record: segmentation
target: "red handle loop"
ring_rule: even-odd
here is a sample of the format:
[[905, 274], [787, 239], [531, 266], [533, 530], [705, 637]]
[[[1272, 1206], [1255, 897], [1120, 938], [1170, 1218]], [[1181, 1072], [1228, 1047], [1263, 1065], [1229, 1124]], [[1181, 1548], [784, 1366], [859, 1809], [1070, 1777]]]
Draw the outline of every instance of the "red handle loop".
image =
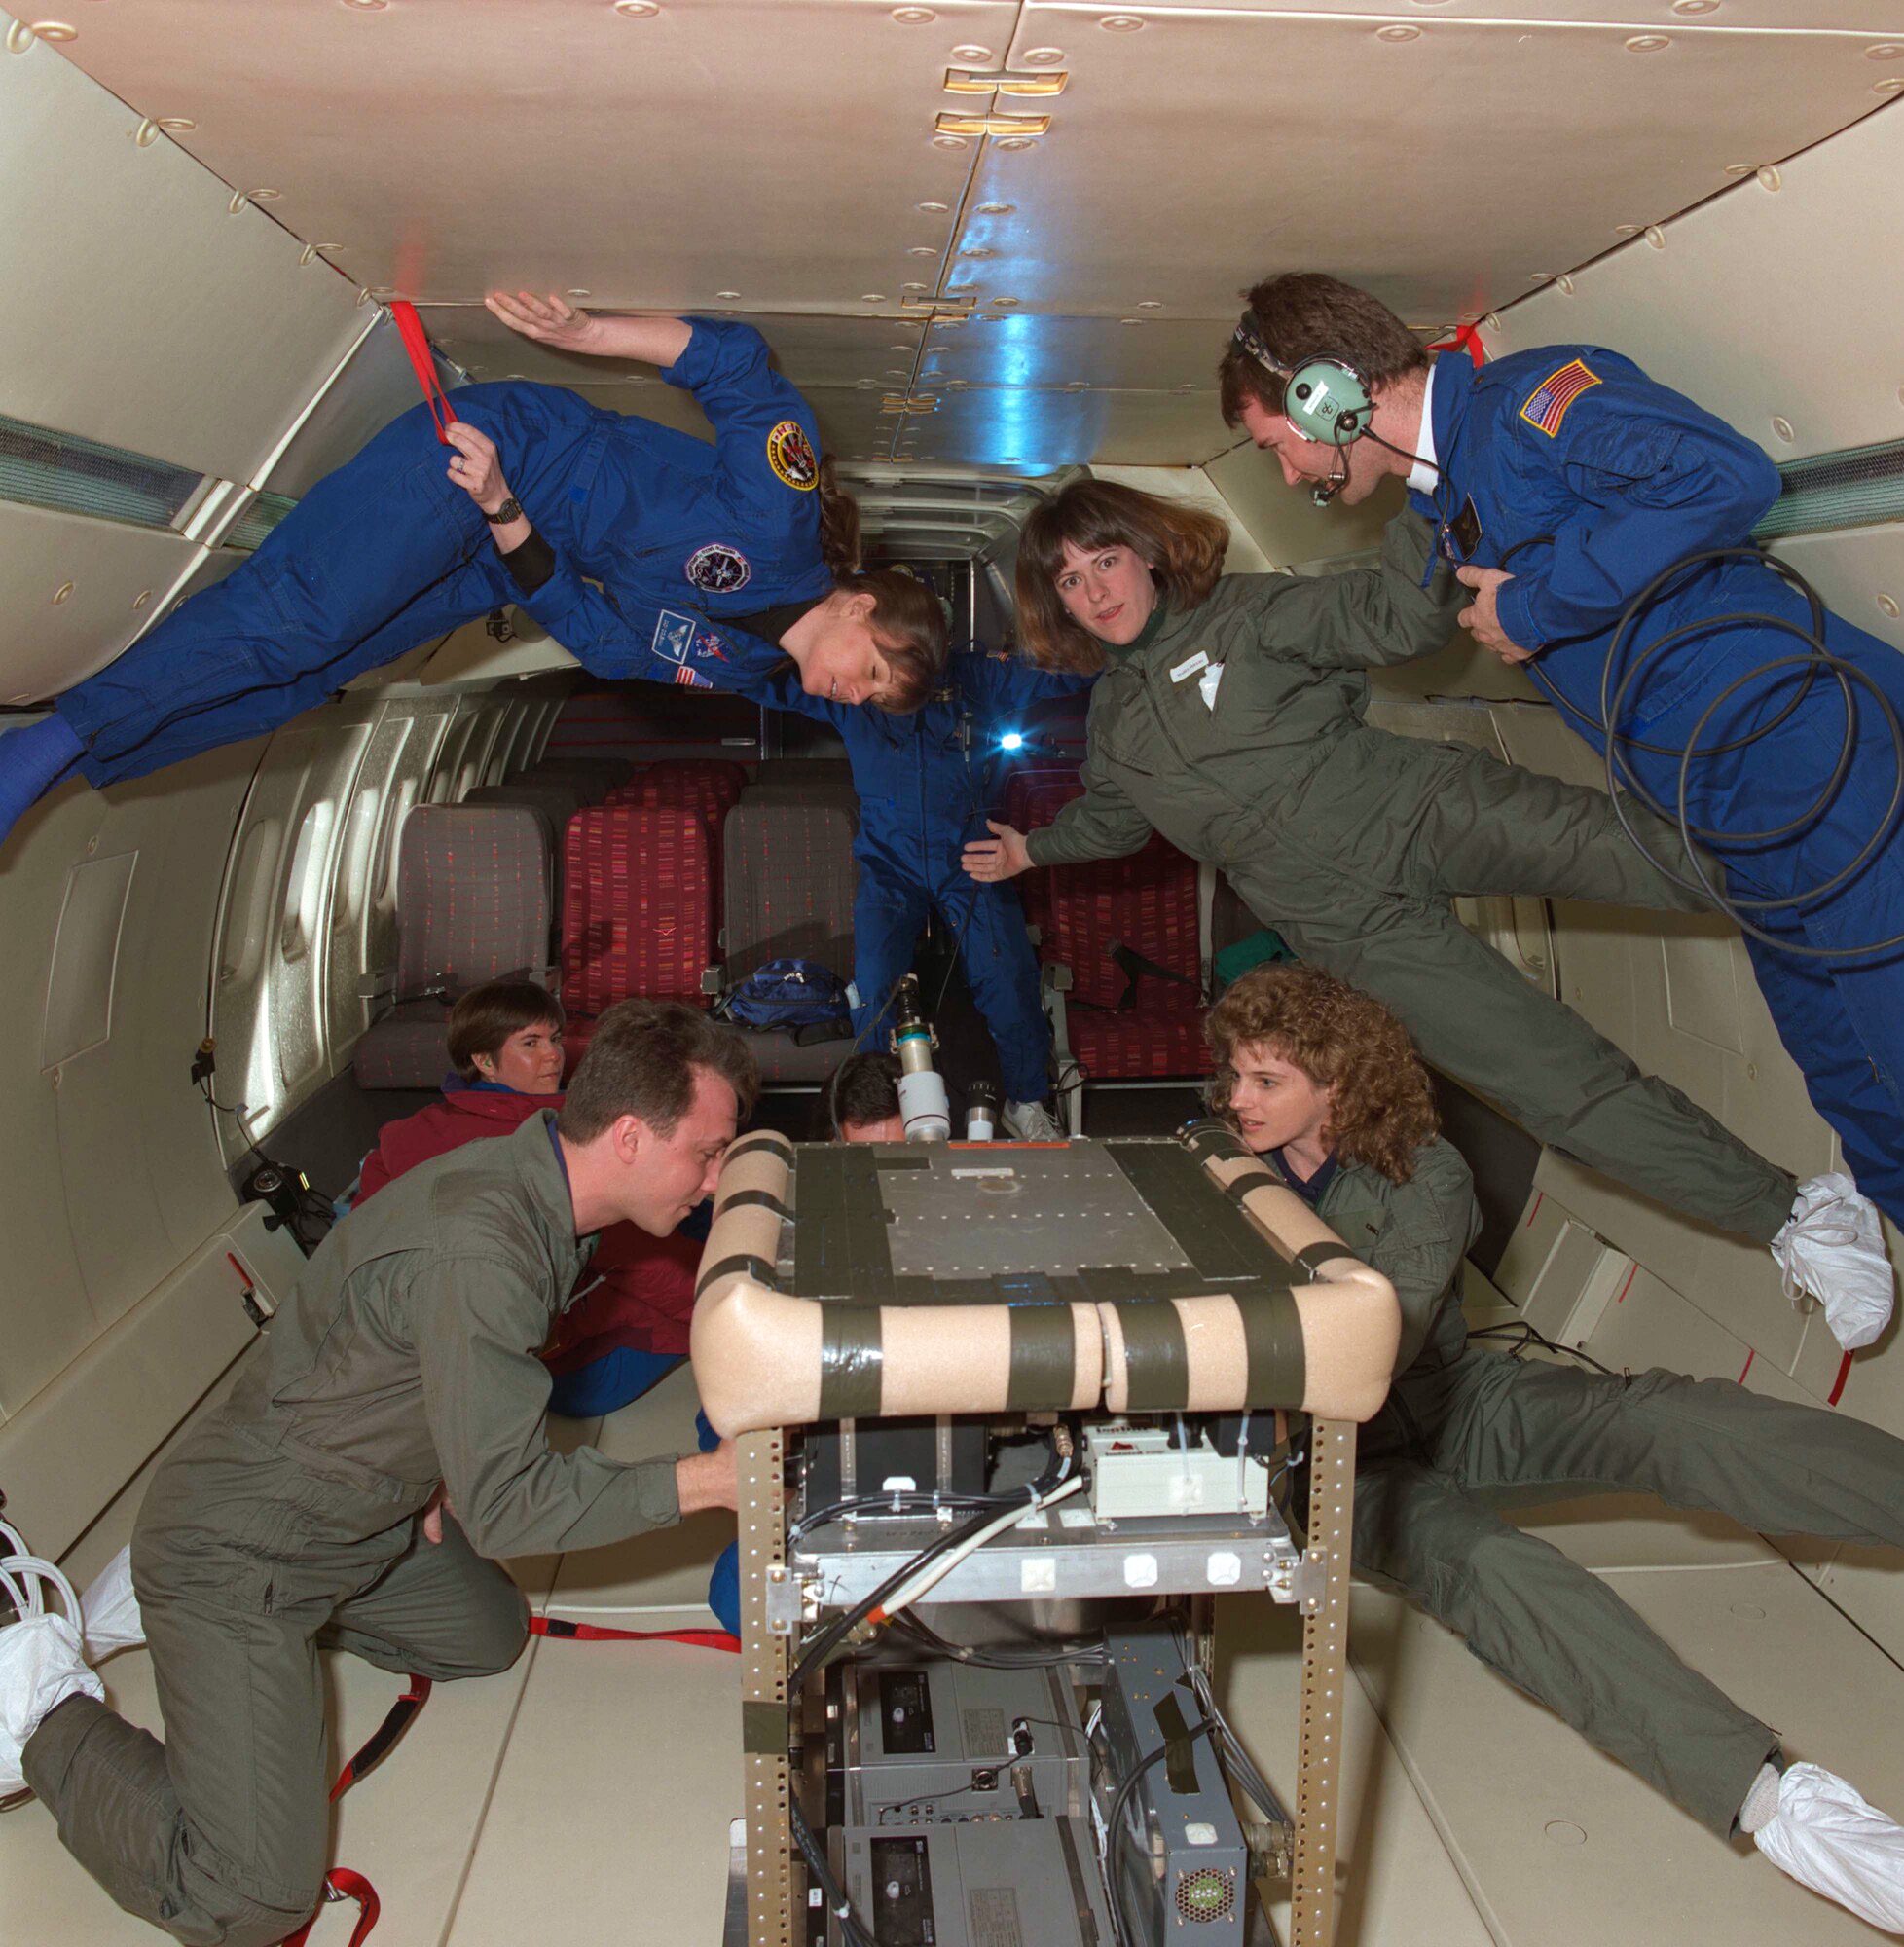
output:
[[430, 347], [420, 316], [413, 305], [405, 301], [395, 301], [389, 307], [404, 349], [421, 386], [440, 442], [447, 445], [447, 426], [457, 422], [457, 417], [441, 385]]
[[742, 1646], [738, 1638], [725, 1631], [695, 1629], [676, 1631], [638, 1632], [573, 1622], [563, 1618], [533, 1616], [530, 1623], [530, 1634], [553, 1638], [585, 1641], [669, 1641], [739, 1654]]
[[1486, 363], [1487, 354], [1477, 324], [1465, 323], [1457, 326], [1449, 338], [1429, 345], [1426, 349], [1433, 351], [1449, 350], [1466, 350], [1475, 368], [1480, 369]]
[[[373, 1886], [365, 1877], [349, 1869], [339, 1867], [327, 1873], [322, 1900], [325, 1904], [350, 1899], [359, 1905], [360, 1915], [347, 1947], [360, 1947], [374, 1929], [381, 1914], [381, 1903]], [[282, 1947], [303, 1947], [322, 1908], [321, 1904], [309, 1920], [282, 1942]]]

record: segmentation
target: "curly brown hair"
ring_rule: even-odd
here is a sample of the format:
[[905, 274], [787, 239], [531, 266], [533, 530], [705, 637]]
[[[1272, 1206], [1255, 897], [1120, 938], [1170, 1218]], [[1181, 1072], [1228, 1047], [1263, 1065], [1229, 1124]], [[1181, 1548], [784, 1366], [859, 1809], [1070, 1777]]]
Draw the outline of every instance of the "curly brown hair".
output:
[[[1317, 356], [1344, 359], [1372, 386], [1384, 386], [1428, 366], [1427, 352], [1401, 318], [1372, 294], [1322, 273], [1289, 273], [1263, 279], [1247, 293], [1248, 307], [1270, 353], [1292, 366]], [[1253, 399], [1273, 415], [1284, 412], [1284, 378], [1261, 365], [1242, 346], [1232, 340], [1219, 366], [1220, 406], [1227, 424], [1239, 424], [1245, 400]]]
[[1439, 1132], [1440, 1120], [1427, 1073], [1403, 1024], [1378, 1002], [1316, 967], [1276, 963], [1252, 969], [1237, 979], [1205, 1017], [1204, 1032], [1216, 1065], [1210, 1094], [1211, 1107], [1227, 1120], [1236, 1051], [1261, 1043], [1299, 1069], [1318, 1087], [1333, 1091], [1327, 1135], [1333, 1154], [1345, 1162], [1366, 1164], [1397, 1184], [1410, 1180], [1419, 1149]]
[[1021, 637], [1029, 659], [1041, 668], [1091, 675], [1106, 667], [1105, 646], [1065, 610], [1056, 587], [1065, 542], [1086, 552], [1118, 545], [1128, 547], [1149, 565], [1162, 599], [1181, 610], [1194, 609], [1207, 599], [1220, 574], [1230, 537], [1227, 524], [1213, 514], [1110, 481], [1076, 481], [1039, 504], [1022, 530], [1015, 571], [1016, 603]]

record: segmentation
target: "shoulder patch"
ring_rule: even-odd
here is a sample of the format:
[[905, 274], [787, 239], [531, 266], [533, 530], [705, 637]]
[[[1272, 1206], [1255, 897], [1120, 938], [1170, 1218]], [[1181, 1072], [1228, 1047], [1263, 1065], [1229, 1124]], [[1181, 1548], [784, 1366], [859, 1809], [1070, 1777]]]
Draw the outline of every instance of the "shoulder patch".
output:
[[697, 617], [664, 609], [659, 612], [650, 645], [650, 654], [679, 664], [685, 664], [697, 626]]
[[788, 420], [777, 423], [768, 435], [767, 454], [773, 472], [787, 487], [802, 492], [812, 492], [819, 483], [819, 464], [803, 427], [796, 421]]
[[701, 547], [690, 556], [683, 566], [684, 577], [696, 588], [709, 593], [734, 593], [745, 587], [751, 578], [751, 564], [740, 550], [728, 544], [715, 543]]
[[1568, 409], [1583, 392], [1603, 382], [1580, 359], [1576, 358], [1545, 379], [1522, 405], [1519, 417], [1551, 438], [1556, 436]]

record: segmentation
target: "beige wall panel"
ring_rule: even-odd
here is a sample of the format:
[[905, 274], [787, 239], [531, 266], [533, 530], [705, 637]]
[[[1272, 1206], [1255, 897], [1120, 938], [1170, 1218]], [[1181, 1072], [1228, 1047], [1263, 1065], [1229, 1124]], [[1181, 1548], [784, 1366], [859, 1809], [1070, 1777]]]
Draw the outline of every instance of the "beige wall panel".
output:
[[[1904, 522], [1786, 538], [1774, 542], [1772, 550], [1808, 578], [1835, 612], [1896, 649], [1904, 650], [1904, 621], [1890, 609], [1904, 610]], [[1904, 437], [1904, 413], [1893, 432]], [[1904, 348], [1897, 355], [1898, 368], [1904, 371]], [[1802, 647], [1794, 638], [1790, 650]]]
[[927, 22], [911, 26], [860, 0], [717, 0], [631, 18], [603, 4], [521, 6], [520, 0], [459, 0], [449, 37], [443, 9], [396, 5], [378, 11], [296, 0], [255, 0], [236, 14], [227, 0], [126, 0], [87, 15], [67, 56], [145, 114], [188, 114], [199, 126], [179, 138], [222, 179], [281, 189], [273, 210], [296, 237], [328, 244], [352, 279], [418, 298], [466, 300], [495, 282], [557, 290], [585, 286], [604, 303], [709, 309], [730, 288], [751, 308], [814, 310], [879, 290], [897, 312], [902, 280], [919, 276], [905, 250], [941, 240], [944, 222], [915, 208], [922, 200], [959, 205], [972, 157], [931, 141], [954, 47], [972, 42], [1002, 53], [1018, 10], [1011, 0], [939, 0]]
[[[87, 7], [65, 56], [44, 42], [0, 61], [0, 167], [9, 185], [0, 238], [8, 276], [0, 284], [0, 338], [9, 349], [0, 380], [0, 411], [234, 480], [249, 479], [289, 423], [296, 404], [334, 365], [360, 326], [353, 288], [319, 261], [300, 267], [301, 244], [256, 204], [230, 213], [233, 188], [273, 187], [271, 176], [248, 174], [227, 187], [164, 135], [141, 148], [135, 138], [142, 118], [198, 114], [162, 82], [129, 108], [81, 73], [84, 44], [128, 9]], [[154, 29], [169, 37], [179, 22], [171, 6], [144, 8]], [[276, 86], [256, 89], [260, 110], [270, 116], [284, 92]]]
[[[1306, 14], [1423, 21], [1419, 9], [1430, 4], [1438, 10], [1432, 18], [1522, 23], [1534, 18], [1547, 23], [1570, 22], [1667, 29], [1676, 35], [1776, 30], [1850, 33], [1866, 44], [1881, 35], [1896, 36], [1899, 24], [1893, 0], [1723, 0], [1722, 11], [1701, 13], [1702, 0], [1391, 0], [1389, 5], [1371, 5], [1368, 0], [1308, 0], [1299, 9], [1277, 5], [1275, 0], [1145, 0], [1129, 12], [1151, 16], [1186, 11], [1273, 14], [1300, 11]], [[1075, 8], [1089, 22], [1100, 17], [1100, 7], [1088, 0]], [[1879, 71], [1895, 71], [1894, 60]]]
[[402, 412], [422, 402], [422, 393], [388, 311], [379, 311], [376, 321], [315, 404], [260, 484], [269, 492], [297, 497], [349, 458]]
[[12, 503], [0, 504], [0, 704], [28, 704], [56, 694], [111, 661], [146, 625], [153, 609], [201, 557], [201, 549], [173, 534]]
[[[1163, 392], [986, 390], [975, 388], [943, 392], [936, 412], [904, 416], [895, 449], [897, 456], [993, 466], [1023, 465], [1035, 471], [1097, 461], [1121, 465], [1178, 465], [1221, 450], [1229, 440], [1210, 394], [1181, 395]], [[823, 393], [815, 402], [825, 427], [830, 396]]]
[[146, 1459], [256, 1332], [241, 1304], [242, 1283], [225, 1254], [235, 1253], [271, 1303], [284, 1300], [304, 1259], [285, 1231], [266, 1232], [262, 1203], [234, 1210], [228, 1194], [224, 1218], [193, 1253], [21, 1413], [0, 1428], [0, 1470], [7, 1479], [9, 1513], [49, 1556], [62, 1552]]
[[[1114, 317], [978, 314], [969, 323], [949, 330], [934, 328], [921, 381], [1061, 389], [1069, 386], [1153, 392], [1189, 387], [1216, 404], [1217, 367], [1228, 345], [1229, 325], [1204, 317], [1186, 320], [1132, 314], [1128, 322]], [[973, 218], [974, 227], [989, 220]]]
[[[1305, 267], [1318, 253], [1318, 225], [1304, 216], [1326, 210], [1327, 255], [1338, 271], [1380, 270], [1373, 282], [1413, 322], [1438, 323], [1499, 304], [1606, 248], [1619, 222], [1654, 222], [1722, 188], [1728, 163], [1774, 160], [1832, 133], [1879, 104], [1862, 36], [1678, 33], [1661, 53], [1632, 53], [1627, 25], [1432, 18], [1410, 39], [1383, 39], [1375, 19], [1291, 10], [1130, 10], [1147, 21], [1141, 32], [1101, 32], [1096, 11], [1031, 0], [1013, 41], [1014, 59], [1041, 46], [1061, 49], [1070, 85], [1055, 100], [1022, 104], [1051, 114], [1050, 132], [1016, 152], [987, 144], [971, 200], [1039, 209], [1037, 235], [975, 267], [969, 286], [981, 305], [1004, 294], [1030, 308], [1126, 315], [1140, 298], [1166, 299], [1175, 314], [1231, 315], [1237, 287], [1268, 269]], [[1556, 117], [1560, 102], [1594, 104], [1591, 125]]]
[[1267, 558], [1278, 566], [1360, 555], [1379, 548], [1384, 525], [1406, 505], [1406, 495], [1399, 480], [1387, 481], [1368, 501], [1354, 507], [1338, 503], [1323, 510], [1314, 506], [1307, 491], [1288, 487], [1275, 460], [1258, 451], [1244, 436], [1229, 434], [1234, 443], [1205, 463], [1205, 471]]
[[[1777, 461], [1904, 436], [1904, 368], [1895, 322], [1904, 305], [1904, 206], [1883, 188], [1904, 177], [1904, 112], [1893, 105], [1777, 167], [1776, 192], [1752, 178], [1665, 225], [1661, 249], [1638, 238], [1573, 274], [1571, 295], [1552, 285], [1515, 304], [1485, 340], [1495, 353], [1557, 341], [1609, 344], [1762, 443]], [[1772, 163], [1747, 121], [1725, 143], [1724, 163]], [[1849, 47], [1866, 88], [1904, 67], [1864, 61]], [[1671, 208], [1623, 209], [1611, 221], [1659, 224]], [[1775, 415], [1788, 421], [1794, 437], [1783, 441], [1771, 426]], [[1591, 255], [1614, 239], [1604, 229], [1580, 256]], [[1552, 264], [1520, 267], [1566, 272], [1557, 254]], [[1765, 43], [1773, 54], [1793, 44], [1781, 39]], [[1868, 610], [1852, 618], [1870, 627]]]

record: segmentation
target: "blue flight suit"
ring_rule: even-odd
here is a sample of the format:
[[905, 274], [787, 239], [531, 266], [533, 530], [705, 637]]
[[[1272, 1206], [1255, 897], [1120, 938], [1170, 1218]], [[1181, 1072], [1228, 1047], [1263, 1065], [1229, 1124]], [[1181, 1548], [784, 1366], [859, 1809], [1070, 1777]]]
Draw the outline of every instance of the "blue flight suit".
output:
[[[931, 910], [953, 932], [965, 979], [996, 1044], [1007, 1101], [1042, 1102], [1049, 1091], [1050, 1029], [1042, 1006], [1039, 970], [1016, 891], [1007, 884], [980, 885], [964, 872], [959, 861], [969, 839], [983, 838], [999, 735], [1031, 703], [1086, 691], [1096, 678], [1042, 672], [1010, 656], [970, 652], [950, 658], [943, 689], [914, 715], [900, 716], [806, 695], [786, 657], [764, 666], [756, 639], [721, 632], [719, 654], [690, 662], [693, 680], [743, 694], [767, 707], [797, 712], [834, 727], [846, 746], [861, 814], [854, 853], [859, 869], [855, 902], [854, 1027], [860, 1042], [878, 1047], [895, 1021], [890, 1003]], [[657, 666], [654, 680], [672, 680]]]
[[[1852, 758], [1841, 783], [1826, 793], [1847, 734], [1847, 701], [1838, 680], [1792, 665], [1727, 688], [1761, 666], [1804, 653], [1804, 643], [1777, 621], [1806, 627], [1810, 607], [1774, 570], [1747, 559], [1691, 569], [1634, 625], [1610, 670], [1612, 640], [1626, 606], [1658, 573], [1693, 552], [1743, 543], [1781, 490], [1777, 468], [1752, 442], [1614, 351], [1566, 344], [1520, 351], [1477, 370], [1458, 356], [1437, 362], [1431, 403], [1440, 483], [1410, 504], [1438, 523], [1442, 551], [1453, 560], [1509, 571], [1496, 596], [1500, 626], [1517, 644], [1539, 653], [1524, 668], [1580, 735], [1604, 752], [1605, 704], [1651, 643], [1681, 626], [1734, 615], [1742, 618], [1674, 643], [1644, 667], [1618, 715], [1619, 754], [1669, 816], [1679, 799], [1679, 757], [1635, 748], [1635, 740], [1680, 752], [1696, 734], [1701, 752], [1763, 731], [1754, 743], [1696, 759], [1687, 769], [1687, 819], [1724, 867], [1726, 891], [1757, 924], [1791, 942], [1836, 951], [1904, 933], [1904, 868], [1887, 837], [1839, 889], [1791, 908], [1755, 911], [1749, 902], [1801, 893], [1843, 872], [1888, 819], [1900, 763], [1880, 697], [1850, 678]], [[1797, 956], [1747, 937], [1747, 948], [1777, 1029], [1864, 1194], [1904, 1222], [1904, 951], [1839, 960]], [[1822, 632], [1830, 653], [1855, 666], [1904, 718], [1904, 657], [1834, 614]], [[1803, 822], [1789, 836], [1749, 840], [1794, 819]]]
[[191, 600], [104, 669], [61, 695], [55, 709], [87, 747], [77, 768], [95, 786], [139, 776], [201, 752], [269, 731], [319, 703], [350, 680], [507, 603], [521, 606], [595, 676], [626, 677], [656, 655], [687, 671], [700, 616], [737, 615], [827, 593], [834, 582], [820, 554], [818, 430], [808, 405], [771, 366], [765, 341], [748, 324], [695, 318], [689, 343], [665, 379], [693, 392], [716, 430], [714, 444], [645, 420], [599, 409], [564, 388], [519, 381], [464, 386], [453, 395], [457, 415], [494, 439], [508, 486], [557, 558], [553, 574], [528, 597], [514, 584], [476, 503], [447, 476], [450, 457], [422, 404], [403, 415], [306, 495], [245, 564]]

